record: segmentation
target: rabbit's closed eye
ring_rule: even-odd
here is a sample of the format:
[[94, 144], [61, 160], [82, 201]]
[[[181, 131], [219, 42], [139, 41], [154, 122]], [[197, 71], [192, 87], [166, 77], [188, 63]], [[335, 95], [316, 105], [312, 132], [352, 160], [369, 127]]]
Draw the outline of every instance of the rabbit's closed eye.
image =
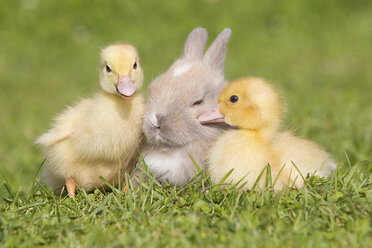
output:
[[195, 106], [200, 105], [205, 101], [202, 99], [200, 99], [196, 101], [191, 105]]

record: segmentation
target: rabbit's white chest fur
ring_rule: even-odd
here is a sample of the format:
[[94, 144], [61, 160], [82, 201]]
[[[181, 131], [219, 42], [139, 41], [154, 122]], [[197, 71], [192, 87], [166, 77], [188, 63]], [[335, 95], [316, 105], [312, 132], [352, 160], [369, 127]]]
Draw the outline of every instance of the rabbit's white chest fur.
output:
[[179, 186], [183, 185], [189, 181], [193, 177], [195, 173], [195, 168], [190, 167], [188, 164], [185, 164], [185, 156], [189, 156], [182, 150], [174, 150], [170, 151], [151, 151], [144, 159], [149, 169], [160, 182], [167, 180], [173, 185], [177, 185]]

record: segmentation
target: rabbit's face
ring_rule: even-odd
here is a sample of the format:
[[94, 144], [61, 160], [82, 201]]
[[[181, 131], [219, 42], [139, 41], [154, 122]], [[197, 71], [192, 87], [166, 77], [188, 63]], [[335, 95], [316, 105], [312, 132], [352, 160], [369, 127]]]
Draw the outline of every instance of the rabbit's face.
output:
[[148, 91], [148, 105], [144, 120], [144, 132], [149, 143], [166, 147], [174, 147], [183, 146], [197, 139], [201, 139], [210, 133], [210, 127], [201, 125], [197, 119], [202, 114], [215, 104], [218, 96], [225, 84], [223, 76], [214, 73], [210, 70], [202, 63], [189, 63], [183, 60], [178, 61], [164, 74], [155, 79], [150, 85]]
[[162, 74], [151, 83], [148, 89], [148, 97], [147, 108], [144, 119], [144, 132], [148, 143], [163, 148], [172, 148], [184, 146], [196, 140], [205, 140], [205, 138], [213, 137], [215, 133], [215, 129], [206, 125], [202, 126], [197, 118], [211, 107], [215, 105], [218, 95], [226, 84], [223, 75], [226, 44], [231, 34], [231, 29], [226, 29], [222, 31], [204, 54], [204, 50], [208, 35], [205, 29], [201, 28], [196, 28], [189, 35], [185, 43], [183, 57], [175, 62], [166, 73]]

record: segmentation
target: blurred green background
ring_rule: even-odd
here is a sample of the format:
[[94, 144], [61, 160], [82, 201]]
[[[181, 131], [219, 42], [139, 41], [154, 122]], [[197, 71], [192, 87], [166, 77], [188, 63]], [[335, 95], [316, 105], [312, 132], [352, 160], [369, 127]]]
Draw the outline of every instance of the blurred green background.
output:
[[346, 154], [353, 164], [363, 160], [371, 160], [372, 146], [372, 1], [363, 0], [347, 1], [299, 0], [277, 1], [272, 0], [252, 1], [241, 0], [219, 1], [207, 0], [173, 1], [80, 1], [70, 0], [60, 1], [18, 0], [0, 2], [0, 178], [7, 181], [15, 188], [30, 188], [33, 178], [43, 158], [41, 149], [33, 145], [35, 138], [50, 127], [52, 117], [82, 97], [88, 97], [98, 90], [98, 54], [101, 47], [116, 41], [126, 41], [135, 45], [139, 50], [145, 74], [145, 85], [162, 72], [166, 70], [173, 61], [182, 54], [183, 44], [189, 32], [196, 26], [205, 27], [209, 33], [209, 44], [224, 27], [230, 27], [233, 31], [228, 47], [225, 72], [228, 80], [248, 75], [264, 77], [273, 83], [281, 91], [288, 108], [284, 127], [293, 130], [298, 134], [316, 141], [334, 154], [340, 166], [347, 165]]

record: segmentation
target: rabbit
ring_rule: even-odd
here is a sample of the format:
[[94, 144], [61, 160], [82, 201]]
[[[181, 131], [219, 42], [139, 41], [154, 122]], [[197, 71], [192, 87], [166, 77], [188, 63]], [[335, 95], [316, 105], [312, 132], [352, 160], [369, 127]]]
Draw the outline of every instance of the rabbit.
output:
[[[172, 185], [181, 186], [187, 183], [197, 174], [197, 170], [190, 156], [191, 156], [202, 170], [206, 170], [205, 156], [207, 149], [213, 140], [224, 128], [224, 124], [201, 125], [197, 118], [215, 104], [218, 96], [227, 83], [224, 77], [224, 65], [226, 46], [232, 31], [228, 27], [221, 32], [203, 56], [204, 50], [208, 35], [207, 31], [203, 28], [195, 28], [188, 36], [184, 46], [183, 56], [175, 61], [166, 72], [162, 74], [150, 83], [148, 90], [148, 99], [144, 119], [143, 129], [145, 136], [145, 142], [141, 149], [141, 153], [150, 172], [163, 184], [167, 181]], [[133, 175], [133, 184], [138, 187], [141, 169], [137, 168]], [[139, 167], [143, 167], [143, 164], [139, 163]]]

